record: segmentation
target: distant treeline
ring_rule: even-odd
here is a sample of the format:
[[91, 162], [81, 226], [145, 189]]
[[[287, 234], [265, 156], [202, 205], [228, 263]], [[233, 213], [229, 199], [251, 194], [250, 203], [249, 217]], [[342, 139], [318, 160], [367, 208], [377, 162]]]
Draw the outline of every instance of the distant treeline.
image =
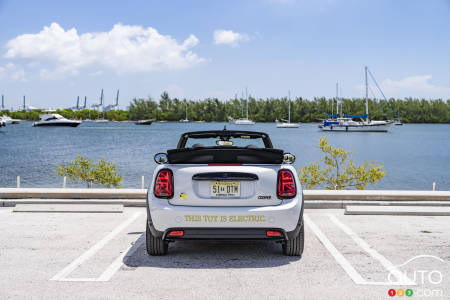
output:
[[[227, 121], [227, 117], [238, 118], [245, 117], [246, 109], [246, 101], [241, 99], [233, 99], [226, 101], [220, 101], [216, 99], [209, 99], [195, 101], [170, 98], [167, 93], [163, 93], [159, 102], [149, 99], [134, 99], [130, 104], [129, 116], [130, 120], [147, 119], [178, 121], [185, 118], [185, 107], [188, 106], [188, 119], [196, 121]], [[450, 100], [444, 101], [440, 99], [435, 100], [415, 99], [409, 98], [404, 100], [390, 99], [389, 104], [385, 101], [379, 101], [369, 98], [369, 110], [370, 118], [376, 120], [393, 119], [399, 116], [405, 123], [450, 123]], [[301, 98], [291, 99], [291, 122], [314, 122], [321, 118], [327, 117], [322, 113], [332, 113], [332, 108], [336, 114], [336, 99], [318, 98], [309, 100]], [[249, 118], [257, 122], [273, 122], [277, 119], [288, 119], [288, 98], [255, 99], [250, 97], [248, 106]], [[365, 114], [365, 99], [341, 99], [341, 109], [345, 114], [360, 115]]]
[[[98, 119], [106, 119], [116, 121], [127, 121], [129, 113], [128, 111], [120, 110], [114, 110], [106, 112], [103, 114], [101, 111], [85, 109], [77, 111], [74, 111], [70, 109], [64, 109], [62, 110], [56, 110], [55, 112], [69, 119], [80, 119], [84, 120], [89, 119], [93, 120]], [[47, 113], [40, 110], [33, 110], [31, 111], [17, 111], [11, 112], [7, 111], [3, 112], [13, 118], [17, 119], [35, 121], [39, 120], [39, 114]], [[0, 112], [0, 117], [2, 114]]]
[[[152, 99], [132, 99], [129, 111], [118, 110], [105, 112], [105, 119], [117, 121], [151, 119], [157, 120], [178, 121], [185, 118], [185, 110], [187, 105], [189, 119], [195, 121], [220, 122], [227, 121], [227, 117], [238, 118], [245, 117], [246, 101], [242, 99], [233, 99], [226, 101], [208, 98], [203, 100], [190, 100], [171, 98], [167, 93], [163, 93], [159, 102]], [[369, 99], [369, 110], [370, 118], [376, 120], [393, 119], [399, 116], [405, 123], [450, 123], [450, 100], [445, 101], [440, 99], [431, 100], [407, 98], [402, 100], [398, 99], [389, 99], [389, 102]], [[318, 98], [308, 100], [300, 97], [291, 100], [291, 122], [314, 122], [326, 116], [322, 113], [329, 113], [336, 112], [336, 99]], [[277, 119], [288, 119], [288, 102], [287, 98], [256, 99], [251, 97], [248, 104], [249, 118], [257, 122], [273, 122]], [[365, 99], [358, 98], [348, 99], [343, 98], [341, 102], [341, 111], [347, 114], [360, 115], [365, 114]], [[56, 111], [67, 118], [88, 119], [104, 118], [102, 112], [86, 109], [79, 111], [74, 111], [68, 109]], [[29, 120], [38, 120], [40, 111], [19, 112], [6, 112], [13, 118]]]

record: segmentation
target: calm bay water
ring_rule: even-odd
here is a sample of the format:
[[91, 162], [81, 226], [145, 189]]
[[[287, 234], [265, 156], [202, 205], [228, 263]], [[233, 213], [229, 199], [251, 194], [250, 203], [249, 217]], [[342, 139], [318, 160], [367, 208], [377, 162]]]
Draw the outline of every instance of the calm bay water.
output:
[[[139, 188], [141, 184], [141, 175], [145, 176], [145, 185], [149, 184], [155, 164], [153, 160], [153, 154], [175, 147], [180, 135], [187, 131], [223, 129], [225, 125], [230, 129], [261, 131], [269, 134], [275, 147], [294, 153], [297, 159], [295, 163], [297, 169], [312, 161], [321, 159], [321, 152], [315, 148], [321, 135], [328, 137], [331, 144], [349, 150], [354, 149], [353, 157], [356, 163], [366, 160], [383, 162], [388, 175], [375, 186], [369, 188], [382, 189], [397, 189], [428, 190], [432, 189], [432, 182], [437, 182], [437, 190], [450, 190], [450, 124], [437, 125], [408, 124], [401, 126], [393, 126], [389, 133], [351, 133], [323, 132], [318, 129], [316, 124], [302, 124], [298, 129], [277, 129], [274, 123], [257, 124], [252, 126], [240, 126], [224, 123], [154, 123], [150, 126], [137, 126], [133, 123], [84, 123], [76, 128], [51, 128], [31, 127], [32, 122], [23, 122], [18, 125], [10, 125], [0, 131], [0, 187], [16, 187], [16, 176], [21, 175], [21, 187], [62, 187], [62, 179], [55, 174], [57, 164], [66, 164], [73, 160], [77, 154], [96, 159], [103, 157], [107, 160], [115, 162], [123, 178], [122, 186], [126, 188]], [[84, 185], [67, 182], [69, 187], [84, 187]]]

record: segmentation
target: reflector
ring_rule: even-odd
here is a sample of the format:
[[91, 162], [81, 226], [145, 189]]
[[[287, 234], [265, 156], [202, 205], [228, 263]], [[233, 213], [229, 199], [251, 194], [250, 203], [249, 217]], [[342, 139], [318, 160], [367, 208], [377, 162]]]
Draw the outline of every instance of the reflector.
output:
[[281, 232], [272, 230], [268, 230], [267, 232], [266, 230], [266, 235], [269, 237], [279, 237], [281, 236]]
[[180, 230], [176, 230], [178, 231], [171, 231], [169, 234], [169, 236], [174, 237], [180, 237], [184, 235], [184, 231]]

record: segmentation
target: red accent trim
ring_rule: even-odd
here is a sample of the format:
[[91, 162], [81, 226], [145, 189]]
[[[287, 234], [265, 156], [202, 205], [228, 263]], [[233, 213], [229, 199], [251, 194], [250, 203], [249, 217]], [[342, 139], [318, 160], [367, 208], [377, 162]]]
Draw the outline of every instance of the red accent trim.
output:
[[169, 236], [176, 237], [182, 237], [184, 235], [184, 231], [180, 230], [175, 230], [177, 231], [171, 231], [169, 234]]
[[281, 236], [281, 232], [272, 230], [268, 230], [267, 232], [266, 230], [266, 236], [271, 237], [279, 237]]
[[244, 165], [241, 163], [208, 163], [208, 165], [214, 165], [212, 166], [217, 165]]

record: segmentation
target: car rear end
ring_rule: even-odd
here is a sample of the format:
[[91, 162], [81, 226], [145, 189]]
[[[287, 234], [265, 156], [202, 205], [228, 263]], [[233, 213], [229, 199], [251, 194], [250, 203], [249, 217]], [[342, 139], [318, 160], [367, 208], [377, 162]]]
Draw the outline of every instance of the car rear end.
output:
[[302, 226], [303, 196], [300, 183], [293, 167], [287, 164], [251, 164], [229, 163], [211, 163], [209, 164], [166, 164], [156, 167], [154, 174], [154, 179], [148, 193], [148, 229], [153, 238], [159, 239], [164, 243], [183, 239], [248, 240], [261, 239], [277, 241], [284, 244], [298, 236]]

